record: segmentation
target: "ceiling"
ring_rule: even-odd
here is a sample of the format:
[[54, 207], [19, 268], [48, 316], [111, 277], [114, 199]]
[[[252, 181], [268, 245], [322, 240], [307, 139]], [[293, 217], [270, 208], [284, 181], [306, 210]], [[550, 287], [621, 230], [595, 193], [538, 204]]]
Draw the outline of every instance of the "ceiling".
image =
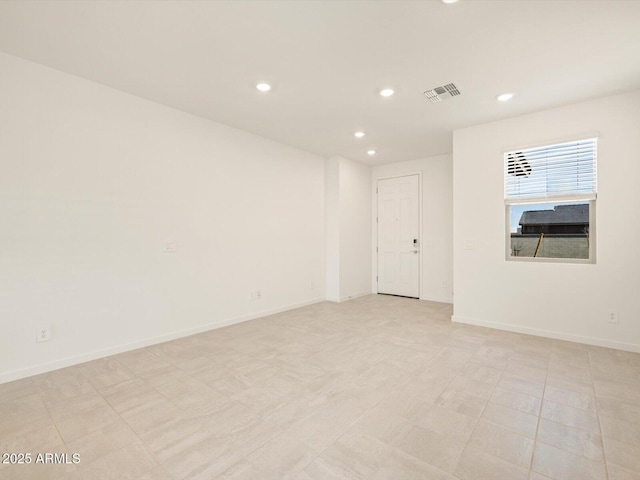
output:
[[[464, 0], [448, 5], [438, 0], [408, 1], [143, 1], [50, 1], [0, 1], [0, 51], [43, 64], [175, 108], [325, 156], [337, 155], [371, 164], [388, 163], [452, 152], [452, 130], [601, 96], [640, 88], [640, 2], [631, 0], [486, 0]], [[427, 100], [422, 91], [454, 81], [463, 94], [435, 104]], [[507, 91], [516, 93], [512, 101], [501, 103], [494, 97]], [[254, 86], [262, 80], [273, 85], [271, 92], [261, 93]], [[397, 94], [385, 99], [378, 94], [383, 87], [392, 87]], [[360, 140], [353, 135], [358, 129], [368, 134]], [[370, 148], [378, 151], [374, 157], [366, 154]]]

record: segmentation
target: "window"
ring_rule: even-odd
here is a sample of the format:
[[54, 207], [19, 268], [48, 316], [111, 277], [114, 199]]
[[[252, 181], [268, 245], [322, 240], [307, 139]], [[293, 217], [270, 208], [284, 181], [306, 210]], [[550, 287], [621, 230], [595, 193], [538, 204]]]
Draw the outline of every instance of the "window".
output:
[[504, 152], [505, 172], [506, 256], [507, 260], [553, 261], [558, 262], [595, 263], [595, 218], [597, 138], [582, 140], [533, 148]]

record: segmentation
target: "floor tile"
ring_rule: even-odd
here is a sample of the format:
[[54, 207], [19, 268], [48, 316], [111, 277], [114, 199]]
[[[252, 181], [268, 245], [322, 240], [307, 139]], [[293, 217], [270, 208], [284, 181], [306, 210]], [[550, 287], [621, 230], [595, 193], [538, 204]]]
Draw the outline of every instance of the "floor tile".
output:
[[[76, 465], [42, 464], [31, 464], [29, 465], [11, 465], [4, 469], [0, 469], [0, 477], [4, 480], [83, 480]], [[59, 453], [57, 450], [55, 453]]]
[[536, 416], [539, 414], [542, 401], [538, 396], [531, 396], [523, 393], [499, 387], [495, 389], [491, 398], [491, 402], [525, 413]]
[[137, 378], [125, 382], [110, 386], [100, 390], [99, 393], [114, 410], [120, 414], [134, 408], [143, 408], [147, 404], [154, 401], [162, 401], [164, 398], [161, 393], [141, 379]]
[[605, 456], [607, 464], [611, 464], [636, 474], [640, 474], [640, 448], [636, 445], [632, 445], [620, 442], [609, 438], [604, 439]]
[[488, 401], [488, 397], [483, 397], [466, 392], [458, 387], [446, 388], [438, 397], [434, 402], [435, 405], [444, 408], [478, 419], [480, 417]]
[[540, 474], [535, 472], [531, 472], [529, 479], [530, 480], [550, 480], [550, 478], [546, 476], [544, 476]]
[[80, 395], [73, 398], [53, 403], [47, 404], [47, 409], [52, 419], [56, 422], [60, 422], [68, 418], [79, 414], [88, 412], [105, 407], [109, 407], [109, 403], [96, 391], [94, 390], [89, 393]]
[[142, 444], [135, 444], [114, 451], [99, 459], [89, 464], [79, 463], [78, 468], [84, 478], [90, 478], [96, 480], [118, 479], [125, 480], [132, 480], [136, 479], [158, 465], [158, 463], [148, 450]]
[[[321, 456], [312, 461], [303, 471], [303, 473], [313, 480], [366, 480], [366, 477], [361, 474], [352, 471], [343, 465], [334, 463], [331, 459], [327, 459]], [[251, 477], [243, 477], [247, 479]]]
[[63, 439], [67, 444], [91, 433], [107, 428], [116, 423], [122, 422], [121, 417], [108, 405], [104, 405], [99, 407], [69, 416], [56, 422], [56, 427]]
[[100, 458], [113, 451], [140, 441], [138, 437], [124, 421], [118, 420], [88, 434], [71, 441], [66, 442], [68, 449], [73, 453], [78, 453], [84, 463], [90, 463]]
[[391, 452], [390, 446], [378, 440], [363, 434], [355, 433], [347, 433], [320, 454], [319, 458], [324, 461], [324, 465], [331, 466], [332, 471], [347, 471], [363, 478], [372, 478], [375, 473], [381, 469]]
[[609, 478], [609, 480], [640, 480], [640, 474], [635, 473], [624, 470], [616, 466], [612, 465], [608, 465], [607, 467]]
[[521, 467], [528, 469], [531, 462], [531, 458], [533, 451], [534, 442], [532, 439], [513, 432], [497, 425], [481, 420], [476, 427], [472, 434], [468, 443], [468, 446], [485, 452]]
[[455, 469], [455, 477], [464, 480], [476, 480], [480, 479], [503, 480], [527, 480], [529, 477], [529, 470], [518, 466], [482, 451], [471, 447], [465, 449]]
[[543, 474], [554, 480], [606, 480], [606, 475], [604, 463], [591, 460], [585, 457], [579, 456], [541, 443], [537, 443], [535, 448], [532, 469], [536, 472]]
[[5, 403], [31, 395], [36, 394], [37, 389], [31, 378], [26, 378], [24, 379], [18, 380], [2, 384], [0, 384], [0, 403]]
[[625, 403], [618, 399], [601, 397], [597, 397], [597, 406], [599, 415], [607, 416], [631, 423], [635, 425], [640, 425], [640, 405]]
[[603, 437], [615, 440], [626, 444], [635, 445], [640, 449], [640, 424], [631, 423], [611, 417], [600, 415], [600, 424]]
[[531, 438], [535, 437], [538, 421], [538, 417], [491, 402], [489, 402], [483, 413], [482, 418], [487, 421], [496, 424], [514, 432]]
[[3, 435], [0, 439], [0, 452], [52, 452], [56, 451], [57, 447], [65, 445], [57, 429], [52, 423], [48, 425], [34, 430], [21, 430], [14, 434]]
[[591, 394], [576, 392], [566, 389], [562, 389], [549, 385], [545, 388], [544, 399], [575, 408], [594, 411], [595, 409], [595, 397]]
[[462, 438], [468, 439], [472, 432], [475, 426], [477, 421], [476, 417], [463, 414], [449, 408], [445, 408], [434, 405], [427, 408], [418, 416], [413, 419], [419, 426], [440, 434], [447, 435], [458, 435]]
[[600, 432], [597, 415], [592, 411], [576, 408], [550, 401], [544, 400], [540, 416], [549, 420], [586, 431], [595, 434], [599, 434]]
[[435, 467], [448, 473], [452, 473], [457, 463], [464, 448], [467, 438], [459, 435], [447, 435], [438, 433], [419, 426], [415, 426], [399, 439], [394, 446], [400, 450], [421, 460]]
[[528, 378], [514, 373], [509, 372], [504, 373], [498, 384], [499, 387], [509, 390], [511, 390], [533, 396], [542, 397], [544, 389], [544, 380], [534, 379]]
[[540, 422], [538, 430], [537, 441], [579, 455], [601, 462], [604, 462], [602, 438], [599, 435], [548, 420], [543, 418]]
[[614, 399], [626, 403], [636, 405], [640, 404], [640, 385], [616, 382], [609, 380], [596, 380], [594, 383], [594, 388], [597, 396], [600, 397]]
[[319, 451], [313, 449], [297, 438], [285, 433], [276, 434], [276, 435], [245, 457], [247, 461], [257, 468], [258, 471], [266, 471], [274, 473], [294, 472], [302, 469], [312, 461], [317, 455]]
[[409, 420], [396, 414], [393, 408], [378, 405], [365, 415], [360, 418], [351, 428], [350, 431], [365, 434], [388, 444], [392, 444], [396, 442], [400, 436], [406, 433], [413, 425]]
[[160, 465], [147, 471], [147, 472], [136, 478], [136, 480], [176, 480], [164, 467]]
[[455, 477], [397, 449], [392, 449], [390, 453], [371, 479], [376, 480], [422, 480], [426, 479], [433, 480], [455, 480]]
[[269, 472], [265, 470], [255, 470], [252, 477], [245, 476], [241, 477], [238, 475], [247, 475], [248, 471], [239, 467], [246, 464], [246, 467], [251, 468], [242, 457], [233, 452], [226, 452], [219, 456], [212, 458], [205, 462], [203, 467], [199, 469], [196, 473], [188, 477], [189, 480], [209, 480], [215, 478], [270, 478]]
[[[175, 444], [161, 452], [162, 454], [158, 457], [168, 472], [176, 478], [182, 479], [200, 474], [204, 470], [208, 468], [215, 467], [218, 463], [218, 459], [224, 457], [226, 454], [233, 453], [231, 448], [212, 434], [203, 430], [198, 430], [190, 435], [182, 438]], [[239, 459], [241, 455], [237, 455], [232, 459], [235, 461]]]
[[[240, 480], [253, 479], [276, 480], [282, 479], [279, 473], [277, 477], [272, 476], [267, 472], [261, 471], [244, 459], [240, 459], [223, 472], [223, 473], [216, 477], [206, 476], [202, 477], [198, 476], [193, 477], [194, 480], [208, 480], [212, 478], [223, 480]], [[304, 480], [304, 479], [300, 474], [300, 480]]]
[[371, 295], [338, 304], [324, 302], [0, 385], [0, 449], [80, 453], [80, 465], [0, 465], [0, 478], [27, 480], [57, 479], [206, 480], [217, 479], [304, 480], [358, 479], [363, 480], [504, 480], [606, 480], [639, 480], [638, 453], [640, 446], [640, 354], [631, 353], [450, 322], [452, 305], [386, 296]]

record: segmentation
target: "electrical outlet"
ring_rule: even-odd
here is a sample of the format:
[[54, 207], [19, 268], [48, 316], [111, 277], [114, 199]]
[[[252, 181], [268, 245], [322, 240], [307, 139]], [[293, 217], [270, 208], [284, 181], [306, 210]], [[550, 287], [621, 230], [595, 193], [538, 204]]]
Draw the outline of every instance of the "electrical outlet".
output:
[[249, 300], [251, 301], [260, 300], [262, 295], [260, 290], [255, 290], [257, 291], [251, 291], [249, 294]]
[[175, 241], [171, 240], [167, 240], [165, 243], [164, 248], [164, 253], [176, 253], [177, 251], [177, 244]]
[[619, 322], [619, 316], [618, 312], [610, 312], [608, 313], [607, 322], [613, 324], [618, 324]]
[[51, 338], [51, 330], [50, 326], [42, 326], [37, 329], [36, 334], [36, 342], [40, 343], [41, 342], [46, 342], [50, 340]]

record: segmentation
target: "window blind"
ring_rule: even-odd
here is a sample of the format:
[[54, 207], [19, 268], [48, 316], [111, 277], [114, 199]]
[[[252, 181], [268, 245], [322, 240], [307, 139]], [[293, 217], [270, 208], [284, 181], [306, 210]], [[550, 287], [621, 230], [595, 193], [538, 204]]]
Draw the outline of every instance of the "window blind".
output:
[[582, 140], [534, 148], [505, 152], [504, 156], [505, 164], [505, 197], [506, 201], [531, 200], [542, 200], [552, 197], [574, 197], [579, 196], [585, 199], [595, 199], [596, 193], [596, 176], [597, 138]]

